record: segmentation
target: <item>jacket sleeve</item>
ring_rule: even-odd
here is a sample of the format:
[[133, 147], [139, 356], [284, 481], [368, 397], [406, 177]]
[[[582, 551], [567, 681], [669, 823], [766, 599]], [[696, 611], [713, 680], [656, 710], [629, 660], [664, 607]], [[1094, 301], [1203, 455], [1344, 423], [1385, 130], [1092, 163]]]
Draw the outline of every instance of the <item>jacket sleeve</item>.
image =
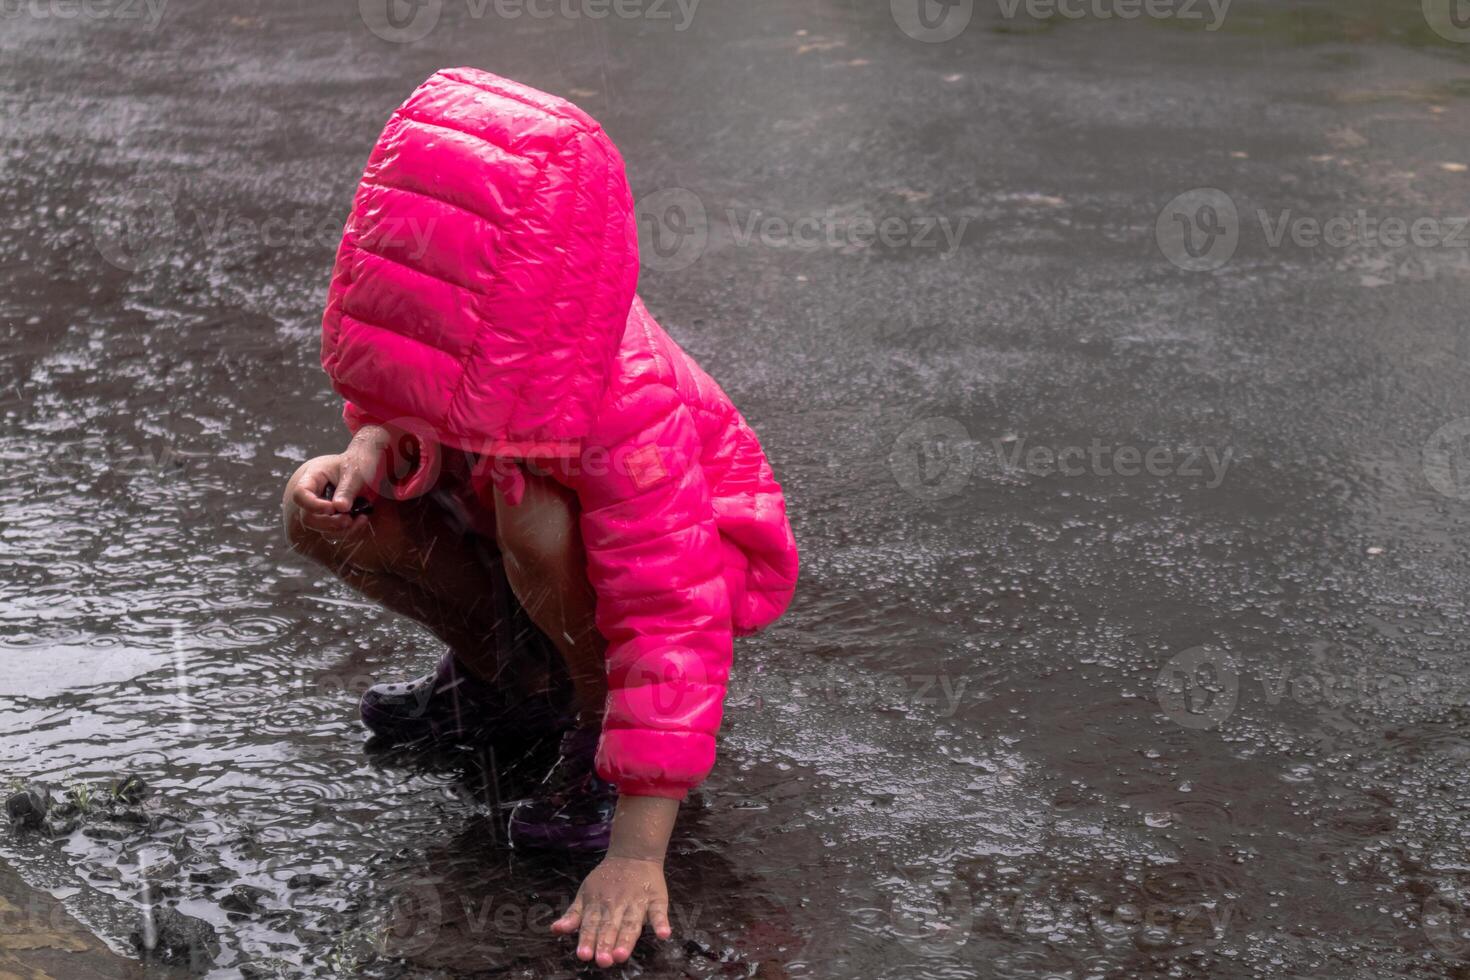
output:
[[370, 416], [351, 401], [344, 399], [343, 410], [343, 420], [351, 433], [355, 435], [362, 426], [370, 423], [377, 424], [378, 420]]
[[608, 704], [597, 760], [597, 772], [626, 795], [683, 798], [712, 768], [732, 653], [731, 610], [710, 494], [700, 462], [700, 440], [691, 414], [673, 390], [652, 383], [619, 399], [588, 441], [577, 483], [589, 576], [597, 597], [596, 625], [607, 640]]
[[[420, 423], [415, 425], [414, 420], [396, 419], [388, 422], [365, 411], [350, 400], [344, 400], [343, 419], [350, 432], [355, 436], [364, 425], [372, 424], [386, 427], [394, 435], [390, 443], [389, 472], [407, 471], [407, 475], [397, 478], [389, 485], [375, 480], [372, 485], [374, 493], [390, 493], [395, 500], [409, 500], [428, 492], [436, 483], [443, 465], [442, 450], [432, 430]], [[411, 467], [403, 461], [404, 448], [398, 437], [405, 434], [413, 436], [418, 461]]]

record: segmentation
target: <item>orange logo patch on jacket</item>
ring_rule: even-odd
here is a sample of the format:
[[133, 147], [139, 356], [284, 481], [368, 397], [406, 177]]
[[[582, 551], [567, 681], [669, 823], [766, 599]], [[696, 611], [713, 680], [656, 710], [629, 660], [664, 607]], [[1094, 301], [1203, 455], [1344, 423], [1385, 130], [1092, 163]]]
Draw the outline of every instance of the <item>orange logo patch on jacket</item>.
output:
[[625, 459], [628, 471], [636, 487], [641, 490], [645, 490], [668, 478], [668, 472], [664, 465], [658, 445], [647, 444], [628, 454]]

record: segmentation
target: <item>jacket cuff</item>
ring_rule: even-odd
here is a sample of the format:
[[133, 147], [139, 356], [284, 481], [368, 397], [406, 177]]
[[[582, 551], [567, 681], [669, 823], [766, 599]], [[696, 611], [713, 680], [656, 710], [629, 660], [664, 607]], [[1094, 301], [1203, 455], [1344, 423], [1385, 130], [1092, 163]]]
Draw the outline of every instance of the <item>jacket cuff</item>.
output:
[[687, 787], [681, 785], [646, 783], [624, 781], [617, 785], [619, 796], [642, 797], [659, 797], [682, 801], [686, 799], [689, 791]]
[[344, 400], [342, 415], [343, 420], [350, 432], [355, 435], [359, 429], [368, 424], [381, 424], [379, 421], [365, 412], [349, 400]]
[[419, 460], [417, 469], [404, 481], [394, 485], [391, 497], [401, 501], [413, 499], [426, 493], [434, 486], [439, 476], [443, 461], [440, 444], [427, 431], [400, 430], [365, 411], [349, 400], [344, 400], [342, 415], [343, 421], [354, 436], [363, 426], [371, 424], [385, 427], [396, 433], [406, 432], [418, 442]]

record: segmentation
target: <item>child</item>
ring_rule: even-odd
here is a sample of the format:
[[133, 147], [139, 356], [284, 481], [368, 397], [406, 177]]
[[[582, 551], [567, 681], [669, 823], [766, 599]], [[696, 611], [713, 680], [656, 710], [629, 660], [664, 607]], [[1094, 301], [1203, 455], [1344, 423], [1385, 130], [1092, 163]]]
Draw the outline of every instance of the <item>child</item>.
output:
[[[662, 864], [679, 803], [712, 767], [734, 635], [761, 629], [783, 613], [794, 591], [798, 559], [781, 492], [754, 434], [717, 384], [661, 330], [634, 293], [638, 269], [635, 217], [620, 155], [598, 124], [566, 101], [472, 68], [434, 74], [392, 115], [370, 156], [338, 253], [323, 323], [322, 365], [345, 400], [344, 419], [354, 435], [345, 453], [308, 460], [285, 488], [284, 517], [290, 543], [369, 597], [430, 627], [450, 648], [433, 675], [403, 684], [378, 685], [362, 697], [362, 719], [379, 739], [449, 742], [559, 735], [560, 757], [535, 798], [514, 808], [509, 831], [514, 845], [607, 850], [552, 931], [579, 934], [577, 956], [605, 967], [627, 959], [646, 919], [660, 939], [671, 936]], [[570, 705], [557, 699], [557, 678], [570, 679]]]

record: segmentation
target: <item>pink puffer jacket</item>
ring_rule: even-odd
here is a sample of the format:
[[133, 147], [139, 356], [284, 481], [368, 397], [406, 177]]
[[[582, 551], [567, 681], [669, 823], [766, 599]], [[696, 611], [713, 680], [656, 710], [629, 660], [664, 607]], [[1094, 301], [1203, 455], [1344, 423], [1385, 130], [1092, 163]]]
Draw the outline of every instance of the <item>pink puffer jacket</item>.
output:
[[419, 433], [424, 455], [406, 493], [420, 492], [435, 475], [438, 444], [492, 456], [555, 459], [554, 473], [577, 493], [599, 628], [608, 641], [609, 704], [597, 763], [600, 774], [627, 794], [683, 797], [711, 768], [732, 651], [732, 635], [756, 630], [779, 617], [792, 597], [799, 562], [781, 491], [754, 433], [717, 384], [665, 334], [635, 295], [639, 256], [632, 201], [619, 152], [595, 121], [562, 99], [475, 69], [451, 69], [433, 75], [391, 116], [370, 157], [338, 252], [323, 323], [322, 364], [345, 399], [348, 425], [382, 421]]

